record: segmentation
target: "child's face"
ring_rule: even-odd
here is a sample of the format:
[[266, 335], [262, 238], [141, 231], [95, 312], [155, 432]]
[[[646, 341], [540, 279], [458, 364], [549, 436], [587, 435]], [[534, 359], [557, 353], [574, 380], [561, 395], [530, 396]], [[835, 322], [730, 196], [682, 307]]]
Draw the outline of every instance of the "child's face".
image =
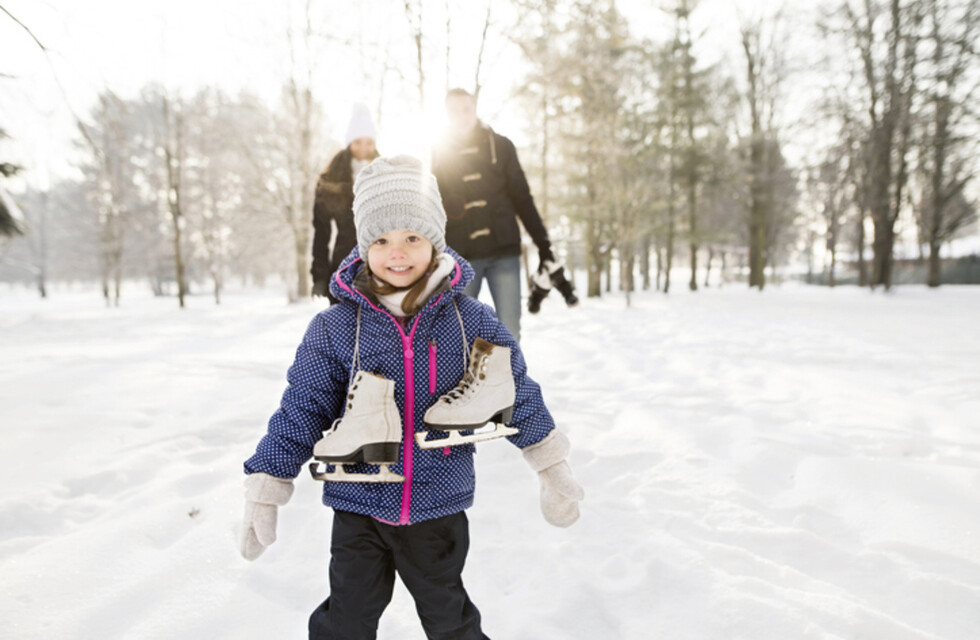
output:
[[430, 242], [416, 232], [405, 230], [395, 230], [380, 236], [369, 246], [367, 260], [372, 273], [383, 280], [396, 287], [402, 288], [410, 286], [423, 276], [431, 261], [433, 248]]

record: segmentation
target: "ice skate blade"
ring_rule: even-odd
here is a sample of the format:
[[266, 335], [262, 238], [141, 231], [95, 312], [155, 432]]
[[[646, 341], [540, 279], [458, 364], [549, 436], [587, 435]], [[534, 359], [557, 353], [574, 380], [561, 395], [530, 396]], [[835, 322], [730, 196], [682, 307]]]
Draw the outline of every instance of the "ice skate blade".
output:
[[314, 462], [309, 465], [310, 472], [314, 480], [321, 481], [348, 482], [387, 483], [404, 482], [404, 477], [391, 471], [387, 464], [380, 465], [380, 471], [376, 474], [349, 473], [345, 471], [343, 465], [338, 463], [332, 472], [324, 471], [319, 471], [319, 463]]
[[392, 464], [397, 462], [399, 455], [400, 441], [390, 442], [383, 442], [366, 444], [349, 453], [344, 454], [330, 453], [330, 446], [329, 435], [323, 437], [314, 448], [314, 458], [319, 461], [333, 465], [360, 462], [368, 462], [372, 464]]
[[434, 440], [425, 440], [428, 432], [422, 432], [416, 433], [416, 440], [420, 448], [425, 450], [462, 445], [491, 440], [519, 433], [518, 429], [507, 426], [503, 424], [497, 424], [495, 430], [467, 435], [463, 435], [458, 431], [452, 430], [448, 432], [448, 437]]
[[424, 425], [427, 429], [431, 429], [441, 431], [456, 431], [485, 429], [492, 434], [492, 430], [486, 429], [493, 423], [504, 426], [510, 423], [513, 418], [513, 406], [501, 410], [491, 416], [488, 420], [484, 419], [476, 423], [441, 423], [437, 421], [433, 421], [430, 417], [432, 409], [427, 412], [424, 418]]

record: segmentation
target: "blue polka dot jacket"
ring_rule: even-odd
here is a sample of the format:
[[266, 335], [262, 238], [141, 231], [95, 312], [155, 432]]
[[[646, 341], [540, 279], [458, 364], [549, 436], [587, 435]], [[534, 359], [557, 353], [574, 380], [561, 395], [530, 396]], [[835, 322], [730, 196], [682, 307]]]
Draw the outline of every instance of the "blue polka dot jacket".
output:
[[[432, 403], [457, 385], [465, 374], [464, 333], [467, 351], [477, 337], [510, 349], [516, 389], [512, 426], [520, 431], [506, 438], [520, 449], [539, 442], [554, 428], [554, 421], [543, 400], [539, 385], [527, 375], [527, 367], [518, 344], [490, 307], [461, 293], [474, 274], [470, 265], [451, 249], [445, 249], [457, 263], [446, 282], [414, 317], [397, 319], [355, 285], [355, 277], [364, 265], [355, 247], [331, 278], [331, 293], [341, 301], [316, 315], [309, 325], [287, 375], [288, 384], [278, 409], [269, 420], [267, 432], [244, 465], [246, 474], [261, 472], [283, 478], [296, 478], [304, 464], [312, 458], [313, 447], [336, 418], [341, 417], [352, 373], [358, 321], [361, 327], [357, 342], [359, 368], [395, 381], [395, 399], [404, 425], [400, 460], [390, 468], [405, 477], [405, 483], [324, 482], [322, 503], [334, 509], [368, 515], [387, 523], [405, 525], [462, 511], [473, 504], [475, 484], [474, 460], [475, 444], [424, 450], [415, 443], [414, 432], [424, 431], [423, 416]], [[377, 466], [360, 463], [346, 466], [350, 473], [376, 472]]]

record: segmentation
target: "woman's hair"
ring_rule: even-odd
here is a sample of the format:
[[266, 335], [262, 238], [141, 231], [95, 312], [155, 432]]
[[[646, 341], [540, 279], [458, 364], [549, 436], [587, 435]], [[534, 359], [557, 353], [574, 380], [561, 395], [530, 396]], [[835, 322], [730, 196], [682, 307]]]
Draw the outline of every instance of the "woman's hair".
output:
[[[414, 316], [424, 305], [427, 300], [419, 300], [438, 264], [438, 253], [433, 246], [430, 262], [426, 269], [425, 274], [407, 288], [408, 292], [402, 301], [401, 306], [403, 312], [408, 316]], [[369, 289], [375, 296], [389, 295], [406, 289], [406, 287], [396, 287], [378, 277], [371, 272], [370, 266], [365, 260], [365, 267], [367, 271]]]

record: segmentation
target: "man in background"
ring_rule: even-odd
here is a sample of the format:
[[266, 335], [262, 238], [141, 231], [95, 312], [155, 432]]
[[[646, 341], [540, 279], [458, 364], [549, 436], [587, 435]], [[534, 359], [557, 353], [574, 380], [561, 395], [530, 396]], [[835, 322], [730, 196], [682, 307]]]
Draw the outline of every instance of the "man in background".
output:
[[542, 263], [554, 263], [549, 236], [533, 200], [513, 143], [479, 120], [476, 114], [476, 98], [464, 89], [452, 89], [447, 94], [445, 102], [448, 124], [446, 136], [433, 150], [432, 171], [437, 179], [447, 216], [446, 243], [471, 263], [477, 275], [463, 293], [478, 298], [484, 278], [488, 284], [496, 313], [516, 339], [520, 340], [521, 292], [520, 262], [521, 240], [518, 217], [536, 246]]

